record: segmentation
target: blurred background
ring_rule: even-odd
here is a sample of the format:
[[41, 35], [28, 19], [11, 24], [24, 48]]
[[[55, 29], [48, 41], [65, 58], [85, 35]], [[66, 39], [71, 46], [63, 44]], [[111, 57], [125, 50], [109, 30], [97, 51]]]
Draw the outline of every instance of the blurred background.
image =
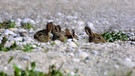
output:
[[94, 28], [93, 29], [93, 30], [100, 33], [104, 31], [114, 30], [115, 29], [120, 30], [131, 31], [135, 31], [135, 0], [93, 0], [1, 0], [0, 3], [0, 21], [3, 21], [9, 19], [17, 20], [18, 18], [22, 19], [23, 18], [29, 18], [33, 19], [36, 23], [36, 26], [34, 27], [40, 28], [45, 27], [46, 23], [49, 21], [51, 21], [57, 24], [60, 24], [62, 28], [63, 27], [67, 27], [76, 29], [79, 32], [84, 29], [82, 28], [87, 25]]

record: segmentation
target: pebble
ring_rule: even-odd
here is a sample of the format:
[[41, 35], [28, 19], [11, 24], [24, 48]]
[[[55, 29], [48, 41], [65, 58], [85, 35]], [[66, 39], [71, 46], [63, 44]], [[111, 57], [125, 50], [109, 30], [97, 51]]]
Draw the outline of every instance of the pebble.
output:
[[21, 22], [22, 24], [25, 23], [30, 23], [34, 25], [37, 23], [33, 20], [29, 18], [24, 18], [24, 20], [23, 18]]
[[73, 53], [69, 53], [69, 56], [73, 58], [74, 56], [74, 54]]
[[127, 58], [123, 60], [120, 60], [119, 58], [118, 63], [125, 66], [129, 68], [131, 68], [135, 67], [135, 63], [130, 60], [132, 59]]
[[16, 26], [20, 27], [21, 25], [21, 21], [23, 21], [19, 18], [18, 17], [15, 21]]
[[135, 41], [135, 36], [131, 36], [130, 35], [129, 40], [134, 41]]
[[29, 56], [24, 56], [20, 59], [23, 60], [27, 61], [31, 59], [30, 58]]
[[68, 39], [67, 41], [67, 45], [70, 47], [77, 47], [77, 44], [76, 43], [71, 40], [73, 39]]
[[[56, 41], [55, 39], [54, 44], [58, 46], [61, 45], [61, 41], [57, 40]], [[53, 43], [53, 42], [52, 41], [52, 43]]]
[[29, 35], [27, 31], [23, 31], [25, 32], [19, 32], [20, 36], [25, 37]]
[[76, 58], [75, 58], [72, 59], [73, 62], [78, 62], [76, 63], [80, 62], [80, 59]]
[[16, 34], [12, 31], [11, 31], [8, 29], [6, 29], [3, 34], [4, 35], [11, 35], [16, 36], [18, 34]]
[[79, 52], [79, 57], [81, 60], [85, 60], [88, 56], [89, 58], [89, 54], [85, 52]]

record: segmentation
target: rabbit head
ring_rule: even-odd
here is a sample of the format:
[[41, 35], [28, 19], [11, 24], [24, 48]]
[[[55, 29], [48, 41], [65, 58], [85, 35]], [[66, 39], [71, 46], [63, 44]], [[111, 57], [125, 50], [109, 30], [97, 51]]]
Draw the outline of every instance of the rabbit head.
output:
[[106, 41], [102, 36], [102, 35], [95, 33], [92, 32], [90, 28], [91, 27], [86, 26], [85, 29], [86, 34], [89, 35], [89, 42], [100, 43], [105, 43]]
[[52, 40], [59, 40], [63, 42], [67, 39], [65, 36], [64, 32], [60, 30], [62, 29], [61, 28], [60, 25], [55, 26], [57, 25], [53, 25], [53, 27], [52, 32], [53, 36]]
[[[71, 37], [72, 39], [75, 38], [75, 39], [78, 39], [77, 35], [75, 35], [75, 32], [73, 28], [72, 31], [70, 32], [70, 30], [67, 28], [65, 30], [66, 35], [65, 35], [69, 40]], [[72, 32], [72, 33], [71, 33]]]
[[50, 39], [50, 35], [49, 34], [52, 29], [53, 24], [54, 23], [51, 22], [47, 23], [46, 28], [46, 29], [41, 30], [35, 33], [34, 38], [35, 39], [40, 42], [48, 42]]

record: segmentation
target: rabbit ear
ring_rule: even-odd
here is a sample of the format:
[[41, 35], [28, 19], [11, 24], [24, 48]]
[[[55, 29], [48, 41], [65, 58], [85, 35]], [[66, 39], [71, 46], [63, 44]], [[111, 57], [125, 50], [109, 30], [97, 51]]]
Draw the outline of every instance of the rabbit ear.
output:
[[76, 39], [78, 39], [77, 34], [76, 36], [75, 31], [76, 30], [72, 29], [72, 36]]
[[48, 32], [50, 32], [52, 29], [53, 24], [54, 23], [51, 22], [47, 23], [46, 30]]
[[69, 29], [67, 28], [65, 29], [66, 35], [68, 38], [73, 38], [72, 34], [71, 34]]
[[67, 35], [71, 35], [70, 31], [67, 27], [65, 30], [66, 34]]
[[91, 31], [90, 27], [87, 27], [86, 25], [85, 30], [86, 34], [92, 37], [93, 36], [93, 32]]
[[55, 28], [56, 33], [57, 32], [61, 32], [61, 29], [60, 25], [57, 25]]

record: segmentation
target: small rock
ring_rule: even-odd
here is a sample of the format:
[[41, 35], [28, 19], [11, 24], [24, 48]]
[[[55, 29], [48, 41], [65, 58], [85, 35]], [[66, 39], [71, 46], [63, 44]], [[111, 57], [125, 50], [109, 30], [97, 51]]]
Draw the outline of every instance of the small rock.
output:
[[130, 39], [128, 40], [135, 41], [135, 36], [132, 36], [128, 38]]
[[81, 26], [85, 24], [84, 21], [78, 21], [78, 25]]
[[30, 23], [34, 25], [37, 23], [33, 20], [29, 18], [24, 18], [21, 22], [21, 24], [26, 23]]
[[129, 68], [131, 68], [135, 67], [135, 63], [130, 60], [132, 59], [127, 58], [124, 60], [117, 60], [118, 63], [125, 66]]
[[84, 60], [90, 56], [85, 52], [79, 52], [79, 58], [82, 60]]
[[12, 31], [11, 31], [8, 29], [6, 29], [3, 34], [6, 35], [11, 35], [16, 36], [18, 34], [16, 34]]
[[128, 29], [132, 32], [135, 31], [135, 29], [133, 28]]
[[115, 32], [119, 32], [119, 30], [117, 29], [113, 29], [110, 31]]
[[20, 59], [22, 60], [26, 60], [24, 61], [29, 60], [30, 60], [30, 57], [29, 56], [25, 56]]
[[69, 53], [69, 56], [74, 57], [74, 54], [73, 53]]
[[67, 45], [71, 47], [77, 47], [77, 44], [70, 39], [67, 40]]
[[62, 43], [61, 42], [60, 40], [56, 40], [54, 41], [55, 45], [59, 45], [58, 46]]
[[14, 32], [19, 30], [17, 29], [19, 28], [9, 28], [9, 30]]
[[24, 37], [28, 36], [28, 32], [26, 31], [22, 32], [19, 32], [20, 36]]
[[135, 46], [135, 42], [130, 42], [132, 43], [130, 44]]
[[75, 62], [80, 62], [80, 59], [76, 58], [73, 58], [72, 61]]
[[21, 37], [18, 37], [14, 38], [14, 41], [19, 42], [17, 41], [22, 41], [24, 39]]
[[3, 33], [5, 29], [0, 29], [0, 33]]
[[71, 72], [70, 73], [71, 76], [75, 76], [75, 74], [73, 71]]
[[17, 26], [19, 26], [17, 27], [21, 26], [21, 19], [19, 18], [15, 21], [16, 25]]

